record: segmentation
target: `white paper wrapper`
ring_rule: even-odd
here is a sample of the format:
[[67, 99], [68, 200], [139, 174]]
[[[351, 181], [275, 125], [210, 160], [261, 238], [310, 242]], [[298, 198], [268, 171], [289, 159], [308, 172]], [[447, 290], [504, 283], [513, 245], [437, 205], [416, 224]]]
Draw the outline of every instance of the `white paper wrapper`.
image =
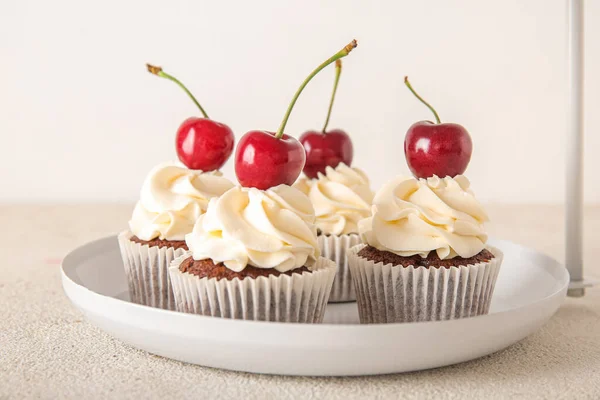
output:
[[176, 258], [187, 251], [180, 249], [143, 245], [129, 240], [134, 235], [127, 230], [118, 234], [118, 240], [128, 282], [131, 301], [136, 303], [169, 310], [175, 310], [175, 304], [168, 271], [170, 263]]
[[498, 249], [488, 246], [487, 249], [493, 253], [496, 258], [486, 263], [479, 263], [472, 265], [447, 268], [403, 267], [390, 264], [376, 263], [360, 257], [356, 254], [366, 245], [362, 244], [354, 247], [348, 251], [349, 264], [354, 281], [360, 318], [361, 323], [384, 323], [447, 320], [480, 315], [488, 313], [495, 284], [504, 254]]
[[361, 243], [360, 235], [356, 234], [346, 235], [318, 235], [318, 241], [321, 251], [321, 256], [329, 259], [333, 261], [337, 264], [337, 271], [332, 288], [331, 294], [329, 298], [329, 303], [355, 301], [356, 299], [355, 291], [347, 261], [347, 251], [352, 247]]
[[300, 274], [284, 275], [241, 279], [236, 278], [232, 280], [211, 278], [200, 278], [192, 274], [180, 272], [179, 265], [192, 254], [188, 252], [171, 263], [170, 275], [178, 311], [203, 315], [237, 319], [285, 322], [318, 323], [322, 321], [336, 271], [335, 263], [320, 256], [313, 271]]

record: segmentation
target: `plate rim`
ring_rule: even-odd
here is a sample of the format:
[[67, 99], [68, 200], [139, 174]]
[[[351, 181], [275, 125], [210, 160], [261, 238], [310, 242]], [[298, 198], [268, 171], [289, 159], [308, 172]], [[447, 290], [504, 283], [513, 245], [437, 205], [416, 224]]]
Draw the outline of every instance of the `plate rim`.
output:
[[[82, 244], [70, 251], [63, 259], [61, 263], [61, 273], [63, 289], [75, 307], [80, 308], [72, 298], [69, 292], [73, 289], [95, 297], [99, 297], [104, 301], [129, 308], [159, 313], [170, 318], [177, 318], [232, 326], [243, 325], [247, 327], [252, 324], [257, 327], [274, 326], [309, 330], [314, 331], [320, 329], [329, 331], [333, 330], [340, 331], [372, 331], [376, 329], [398, 329], [398, 327], [437, 325], [442, 326], [454, 323], [458, 320], [405, 322], [396, 323], [364, 324], [356, 323], [348, 324], [324, 323], [310, 324], [270, 321], [241, 320], [200, 315], [161, 309], [135, 303], [99, 293], [85, 286], [74, 281], [65, 270], [72, 259], [77, 257], [90, 246], [98, 245], [102, 242], [114, 241], [114, 246], [118, 248], [117, 235], [109, 235]], [[497, 243], [508, 243], [533, 253], [544, 258], [559, 267], [562, 273], [560, 287], [550, 294], [546, 296], [526, 304], [487, 314], [467, 318], [464, 320], [479, 320], [514, 312], [521, 311], [565, 294], [569, 283], [569, 273], [565, 266], [557, 260], [546, 254], [526, 246], [506, 240], [496, 239], [491, 239], [495, 246], [501, 248]]]

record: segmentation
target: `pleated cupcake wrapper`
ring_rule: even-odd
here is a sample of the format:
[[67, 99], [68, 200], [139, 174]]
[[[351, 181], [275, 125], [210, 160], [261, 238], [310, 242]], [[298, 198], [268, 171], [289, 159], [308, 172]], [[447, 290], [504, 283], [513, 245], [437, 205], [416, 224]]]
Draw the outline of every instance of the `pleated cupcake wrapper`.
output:
[[488, 246], [495, 258], [489, 261], [471, 265], [446, 268], [442, 267], [438, 268], [392, 266], [391, 264], [376, 263], [361, 257], [357, 253], [366, 245], [362, 244], [354, 247], [348, 251], [349, 264], [355, 286], [359, 315], [361, 323], [385, 323], [447, 320], [480, 315], [488, 313], [496, 281], [504, 254], [498, 249]]
[[347, 258], [347, 251], [352, 247], [361, 243], [360, 235], [356, 234], [347, 234], [345, 235], [318, 235], [318, 241], [321, 251], [321, 256], [329, 259], [335, 262], [337, 266], [337, 272], [333, 283], [332, 290], [329, 300], [329, 303], [355, 301], [356, 296], [350, 270], [349, 270]]
[[131, 301], [136, 303], [169, 310], [175, 310], [175, 303], [168, 270], [170, 263], [176, 258], [187, 251], [183, 249], [175, 249], [171, 247], [161, 247], [144, 245], [131, 241], [132, 233], [125, 231], [119, 234], [118, 239], [128, 284]]
[[178, 266], [192, 254], [188, 253], [171, 262], [170, 275], [178, 311], [209, 316], [238, 319], [283, 322], [316, 323], [322, 322], [326, 306], [330, 293], [336, 270], [335, 263], [320, 256], [313, 271], [286, 275], [239, 279], [235, 277], [233, 280], [210, 278], [200, 278], [192, 274], [181, 272]]

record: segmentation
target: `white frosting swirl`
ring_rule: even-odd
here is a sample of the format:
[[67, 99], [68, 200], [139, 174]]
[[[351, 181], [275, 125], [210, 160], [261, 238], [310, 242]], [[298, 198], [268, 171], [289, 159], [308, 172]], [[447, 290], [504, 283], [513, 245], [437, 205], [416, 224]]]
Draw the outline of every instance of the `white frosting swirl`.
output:
[[371, 215], [371, 203], [374, 195], [369, 186], [369, 180], [363, 171], [356, 168], [351, 168], [341, 162], [335, 169], [330, 166], [326, 167], [325, 174], [319, 173], [317, 178], [310, 180], [302, 177], [294, 186], [308, 195], [315, 209], [316, 221], [317, 228], [325, 234], [340, 235], [354, 233], [358, 233], [358, 221]]
[[195, 222], [205, 211], [211, 198], [222, 194], [233, 186], [229, 180], [223, 177], [219, 171], [203, 172], [199, 170], [192, 170], [169, 163], [162, 163], [151, 170], [146, 178], [142, 187], [140, 198], [134, 209], [132, 218], [129, 222], [131, 232], [141, 240], [151, 240], [157, 238], [165, 240], [184, 240], [185, 235], [192, 231]]
[[448, 177], [441, 179], [436, 176], [426, 179], [399, 177], [386, 184], [376, 195], [373, 202], [373, 217], [359, 222], [359, 231], [364, 241], [377, 249], [392, 252], [401, 256], [419, 255], [424, 258], [432, 251], [436, 251], [440, 259], [447, 259], [457, 257], [469, 258], [484, 250], [487, 237], [482, 224], [489, 218], [469, 188], [470, 184], [466, 177], [459, 175], [454, 178]]
[[223, 262], [226, 267], [238, 273], [248, 265], [260, 268], [272, 268], [280, 272], [284, 272], [305, 266], [311, 269], [320, 255], [316, 234], [314, 210], [308, 198], [301, 191], [286, 185], [280, 185], [264, 191], [253, 188], [234, 187], [218, 198], [211, 199], [207, 212], [199, 218], [192, 233], [186, 235], [186, 242], [195, 260], [210, 259], [216, 263]]

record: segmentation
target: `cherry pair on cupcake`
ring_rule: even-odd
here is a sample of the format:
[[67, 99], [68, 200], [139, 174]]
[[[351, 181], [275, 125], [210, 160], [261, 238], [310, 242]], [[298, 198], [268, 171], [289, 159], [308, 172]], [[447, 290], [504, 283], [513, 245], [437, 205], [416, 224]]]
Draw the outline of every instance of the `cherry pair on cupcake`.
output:
[[305, 164], [305, 151], [300, 142], [284, 133], [286, 125], [296, 101], [310, 80], [325, 67], [350, 53], [357, 43], [353, 41], [316, 68], [304, 81], [295, 94], [277, 131], [252, 130], [239, 139], [235, 156], [235, 172], [241, 187], [233, 188], [218, 198], [212, 199], [207, 212], [199, 218], [192, 233], [185, 237], [192, 254], [175, 259], [169, 271], [179, 311], [232, 318], [290, 322], [318, 322], [322, 321], [336, 271], [335, 263], [321, 256], [317, 240], [314, 208], [307, 196], [291, 186], [297, 179]]

